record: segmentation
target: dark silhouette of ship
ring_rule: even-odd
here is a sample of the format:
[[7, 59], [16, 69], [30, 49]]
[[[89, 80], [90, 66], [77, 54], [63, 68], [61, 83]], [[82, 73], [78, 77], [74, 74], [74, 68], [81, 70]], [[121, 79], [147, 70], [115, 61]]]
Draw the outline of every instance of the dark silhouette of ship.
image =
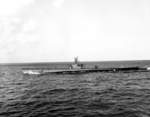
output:
[[57, 74], [76, 74], [85, 73], [100, 72], [109, 72], [113, 73], [120, 72], [146, 72], [150, 71], [150, 68], [148, 67], [142, 67], [144, 68], [138, 67], [125, 67], [119, 68], [121, 67], [117, 68], [100, 68], [96, 65], [92, 68], [86, 68], [84, 64], [82, 64], [78, 61], [78, 57], [75, 57], [74, 59], [74, 63], [70, 65], [68, 69], [55, 69], [51, 70], [47, 69], [31, 69], [23, 68], [22, 71], [23, 74], [32, 75], [39, 75], [54, 74], [52, 73]]

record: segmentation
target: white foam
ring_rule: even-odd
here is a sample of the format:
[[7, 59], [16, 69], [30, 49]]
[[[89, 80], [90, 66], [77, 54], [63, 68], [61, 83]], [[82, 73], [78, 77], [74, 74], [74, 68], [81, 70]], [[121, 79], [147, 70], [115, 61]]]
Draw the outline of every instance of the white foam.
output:
[[23, 74], [30, 74], [37, 75], [41, 73], [39, 71], [29, 70], [25, 70], [21, 72], [23, 72]]
[[150, 70], [150, 67], [147, 67], [147, 70]]

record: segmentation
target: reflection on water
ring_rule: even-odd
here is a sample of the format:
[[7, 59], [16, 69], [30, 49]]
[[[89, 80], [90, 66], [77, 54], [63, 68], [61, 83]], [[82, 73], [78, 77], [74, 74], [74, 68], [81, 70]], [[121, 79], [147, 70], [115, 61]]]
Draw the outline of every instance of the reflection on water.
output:
[[19, 67], [13, 67], [9, 68], [5, 67], [5, 69], [1, 67], [0, 76], [0, 116], [5, 117], [50, 117], [65, 116], [84, 117], [86, 116], [91, 117], [95, 116], [100, 117], [149, 117], [150, 115], [150, 72], [132, 73], [94, 73], [75, 75], [56, 75], [34, 76], [27, 76], [21, 74]]

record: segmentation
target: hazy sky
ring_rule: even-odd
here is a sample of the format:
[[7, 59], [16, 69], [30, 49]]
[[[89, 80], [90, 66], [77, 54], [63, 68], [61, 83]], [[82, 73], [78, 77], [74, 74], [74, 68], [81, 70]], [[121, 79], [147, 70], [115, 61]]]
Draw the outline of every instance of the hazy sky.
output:
[[0, 0], [0, 63], [9, 62], [40, 62], [63, 61], [70, 61], [76, 56], [78, 56], [80, 60], [86, 61], [95, 60], [99, 61], [104, 60], [137, 60], [150, 59], [150, 0]]

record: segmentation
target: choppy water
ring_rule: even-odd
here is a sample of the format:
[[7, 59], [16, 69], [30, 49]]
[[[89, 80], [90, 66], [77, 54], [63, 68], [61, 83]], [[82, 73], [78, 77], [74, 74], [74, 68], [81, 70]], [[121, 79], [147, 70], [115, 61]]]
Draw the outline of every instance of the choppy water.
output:
[[[129, 117], [150, 117], [150, 72], [120, 73], [96, 73], [69, 75], [57, 75], [33, 76], [22, 75], [21, 70], [22, 67], [32, 67], [27, 65], [21, 66], [14, 65], [10, 66], [1, 66], [0, 69], [0, 117], [68, 117]], [[150, 62], [144, 64], [140, 63], [140, 65], [150, 65]], [[131, 63], [122, 63], [125, 65], [131, 65]], [[40, 65], [31, 65], [37, 67], [41, 67]], [[111, 66], [111, 64], [105, 64], [105, 66]], [[139, 62], [133, 65], [139, 65]], [[47, 66], [46, 64], [42, 66]]]

